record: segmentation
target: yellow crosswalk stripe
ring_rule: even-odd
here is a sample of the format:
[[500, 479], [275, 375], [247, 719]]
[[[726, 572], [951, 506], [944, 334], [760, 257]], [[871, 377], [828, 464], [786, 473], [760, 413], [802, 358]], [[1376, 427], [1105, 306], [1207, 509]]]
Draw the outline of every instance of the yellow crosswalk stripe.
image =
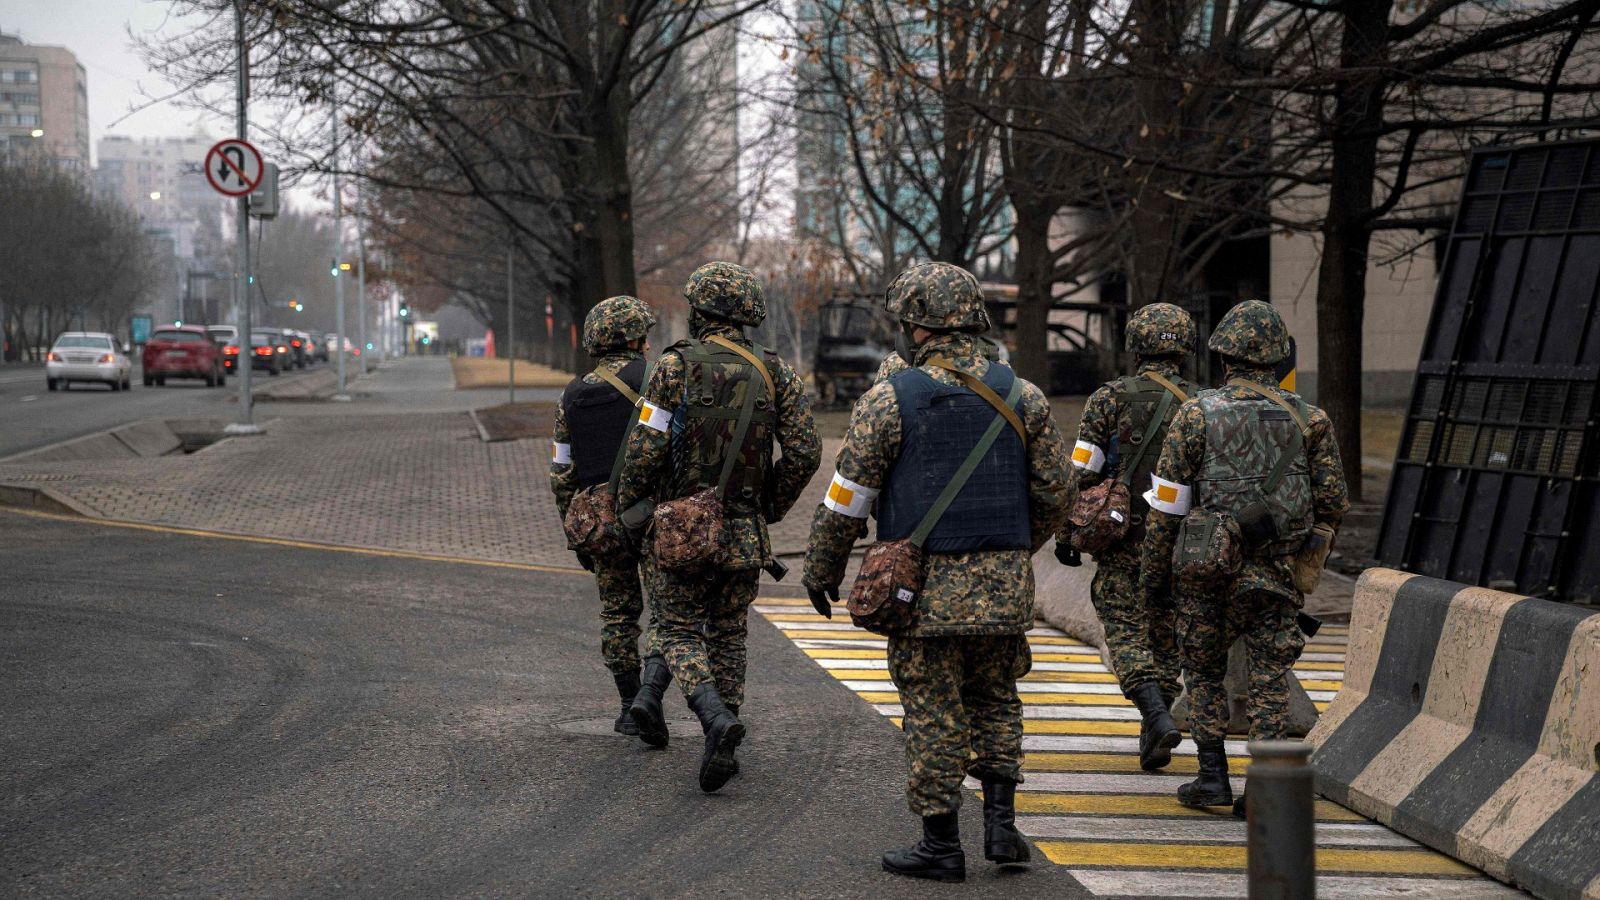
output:
[[[1110, 706], [1132, 706], [1131, 702], [1119, 695], [1111, 694], [1045, 693], [1025, 693], [1020, 695], [1024, 705], [1063, 705]], [[893, 691], [857, 691], [858, 695], [868, 702], [890, 704], [899, 702], [899, 694]]]
[[[1155, 795], [1111, 794], [1076, 794], [1029, 792], [1025, 782], [1015, 799], [1018, 814], [1039, 814], [1105, 816], [1142, 816], [1167, 818], [1232, 817], [1229, 808], [1197, 809], [1181, 806], [1174, 797]], [[1363, 822], [1364, 818], [1331, 802], [1319, 799], [1315, 801], [1314, 816], [1318, 821], [1335, 822]], [[1028, 754], [1029, 762], [1040, 754]]]
[[[1044, 855], [1057, 864], [1083, 868], [1096, 867], [1232, 869], [1243, 870], [1247, 865], [1246, 846], [1229, 845], [1042, 840], [1035, 842]], [[1448, 857], [1426, 850], [1319, 848], [1316, 853], [1316, 868], [1319, 873], [1343, 872], [1424, 875], [1475, 875], [1476, 871]]]
[[808, 656], [814, 659], [821, 658], [848, 659], [886, 659], [887, 654], [885, 650], [870, 648], [854, 649], [806, 648], [803, 652]]
[[[1083, 753], [1031, 752], [1026, 754], [1024, 769], [1028, 772], [1085, 772], [1108, 773], [1141, 773], [1138, 755], [1131, 753]], [[1173, 758], [1171, 763], [1160, 771], [1167, 774], [1196, 774], [1198, 757], [1181, 755]]]
[[1139, 733], [1140, 723], [1135, 721], [1050, 720], [1037, 719], [1024, 719], [1024, 734], [1070, 734], [1093, 735], [1135, 735]]

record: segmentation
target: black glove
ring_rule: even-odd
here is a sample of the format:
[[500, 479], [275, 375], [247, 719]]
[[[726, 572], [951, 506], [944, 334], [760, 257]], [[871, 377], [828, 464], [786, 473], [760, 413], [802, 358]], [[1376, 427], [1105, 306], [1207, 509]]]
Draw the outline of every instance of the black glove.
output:
[[579, 562], [583, 569], [590, 572], [594, 572], [594, 559], [587, 554], [579, 552], [576, 554]]
[[1082, 565], [1081, 553], [1069, 543], [1058, 538], [1054, 550], [1054, 555], [1060, 564], [1070, 567], [1078, 567]]
[[833, 613], [830, 603], [838, 603], [840, 599], [837, 586], [821, 589], [813, 588], [808, 585], [807, 589], [809, 598], [817, 613], [831, 620]]

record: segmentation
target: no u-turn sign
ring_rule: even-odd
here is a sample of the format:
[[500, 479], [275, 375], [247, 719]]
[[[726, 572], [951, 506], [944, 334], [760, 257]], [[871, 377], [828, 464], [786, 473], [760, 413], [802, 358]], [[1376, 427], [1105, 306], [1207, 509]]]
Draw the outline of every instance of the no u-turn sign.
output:
[[250, 194], [261, 182], [264, 170], [263, 160], [259, 151], [246, 141], [235, 139], [225, 139], [215, 144], [208, 152], [203, 166], [208, 183], [218, 192], [228, 197], [241, 197]]

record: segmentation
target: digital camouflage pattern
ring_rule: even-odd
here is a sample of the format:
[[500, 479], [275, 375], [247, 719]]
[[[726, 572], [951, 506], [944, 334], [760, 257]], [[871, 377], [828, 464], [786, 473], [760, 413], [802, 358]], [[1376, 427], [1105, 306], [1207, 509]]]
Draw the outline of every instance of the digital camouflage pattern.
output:
[[1015, 683], [1031, 669], [1031, 655], [1024, 635], [996, 635], [979, 637], [929, 638], [890, 637], [888, 644], [888, 670], [903, 703], [908, 773], [906, 793], [911, 813], [921, 816], [938, 815], [960, 809], [964, 776], [1022, 782], [1023, 707]]
[[1125, 350], [1141, 356], [1187, 356], [1193, 352], [1197, 338], [1197, 331], [1190, 315], [1179, 307], [1169, 303], [1153, 303], [1140, 308], [1130, 317], [1125, 330]]
[[[1277, 310], [1269, 304], [1258, 300], [1248, 300], [1237, 305], [1226, 313], [1213, 332], [1208, 342], [1208, 348], [1212, 351], [1247, 364], [1272, 367], [1290, 354], [1289, 332]], [[1262, 383], [1275, 384], [1275, 378]]]
[[623, 295], [605, 299], [593, 307], [585, 318], [582, 333], [582, 345], [591, 356], [598, 356], [608, 350], [624, 347], [629, 341], [644, 339], [656, 322], [656, 317], [647, 304], [635, 297]]
[[[1261, 655], [1252, 652], [1250, 702], [1253, 738], [1282, 737], [1287, 697], [1286, 677], [1295, 655], [1282, 648], [1295, 648], [1300, 640], [1293, 615], [1302, 601], [1291, 582], [1290, 557], [1245, 557], [1231, 585], [1208, 592], [1180, 592], [1178, 630], [1186, 681], [1197, 702], [1190, 726], [1197, 741], [1222, 740], [1227, 718], [1222, 682], [1227, 651], [1235, 636], [1242, 635]], [[1309, 432], [1305, 447], [1309, 468], [1314, 520], [1336, 528], [1348, 507], [1347, 488], [1331, 422], [1322, 410], [1309, 405]], [[1181, 407], [1169, 430], [1155, 475], [1174, 484], [1194, 485], [1205, 465], [1206, 427], [1199, 400], [1193, 399]], [[1181, 517], [1152, 510], [1140, 555], [1141, 588], [1147, 595], [1165, 592], [1170, 584], [1173, 549]], [[1228, 375], [1267, 385], [1276, 383], [1271, 369], [1263, 366], [1232, 367]], [[1246, 402], [1259, 396], [1242, 387], [1226, 386], [1215, 391], [1222, 396]], [[1203, 508], [1206, 498], [1196, 493], [1193, 505]], [[1291, 403], [1294, 394], [1280, 391]]]
[[[1148, 681], [1159, 684], [1164, 696], [1177, 697], [1180, 667], [1173, 627], [1175, 606], [1170, 590], [1148, 594], [1139, 589], [1139, 550], [1144, 531], [1142, 523], [1149, 510], [1141, 495], [1149, 486], [1148, 475], [1136, 476], [1130, 490], [1130, 514], [1137, 517], [1122, 540], [1094, 555], [1098, 570], [1091, 584], [1091, 601], [1106, 631], [1106, 642], [1114, 673], [1124, 693]], [[1141, 437], [1148, 421], [1135, 415], [1136, 410], [1119, 402], [1118, 380], [1099, 387], [1086, 401], [1077, 439], [1100, 447], [1108, 458], [1101, 473], [1075, 467], [1078, 491], [1085, 491], [1120, 473], [1119, 464], [1127, 448], [1134, 447], [1135, 434]], [[1197, 388], [1181, 376], [1178, 360], [1168, 357], [1141, 359], [1134, 377], [1156, 373], [1168, 379], [1192, 396]], [[1156, 446], [1144, 467], [1153, 469], [1160, 445]], [[1071, 540], [1070, 528], [1057, 535], [1058, 543]]]
[[970, 272], [948, 263], [932, 262], [911, 267], [898, 275], [888, 287], [885, 297], [887, 309], [900, 320], [935, 330], [951, 330], [978, 333], [989, 331], [991, 325], [978, 280]]
[[1243, 562], [1242, 541], [1235, 518], [1224, 512], [1194, 507], [1180, 523], [1173, 559], [1173, 580], [1180, 590], [1203, 591], [1223, 586], [1238, 574]]
[[656, 508], [653, 530], [653, 557], [657, 566], [668, 573], [683, 574], [721, 566], [727, 552], [727, 538], [724, 505], [709, 488], [691, 495], [664, 502]]
[[[1291, 451], [1299, 426], [1287, 412], [1259, 394], [1245, 400], [1217, 391], [1204, 391], [1197, 397], [1206, 425], [1207, 451], [1195, 484], [1197, 493], [1207, 496], [1207, 509], [1230, 514], [1241, 527], [1246, 523], [1245, 509], [1253, 502], [1264, 504], [1276, 527], [1278, 540], [1263, 547], [1240, 547], [1246, 555], [1282, 555], [1295, 553], [1303, 544], [1313, 524], [1310, 470], [1303, 448], [1290, 457], [1287, 468], [1275, 490], [1266, 494], [1267, 482], [1282, 453]], [[1270, 377], [1260, 385], [1274, 385]]]
[[[897, 352], [890, 352], [881, 362], [870, 382], [870, 386], [886, 381], [895, 374], [910, 367], [908, 362]], [[992, 361], [997, 361], [1001, 357], [999, 345], [992, 339], [986, 336], [978, 336], [977, 350], [988, 359]]]
[[758, 279], [745, 267], [729, 262], [712, 262], [701, 266], [690, 275], [684, 293], [691, 308], [702, 313], [740, 325], [759, 326], [767, 314], [763, 290]]
[[[911, 811], [919, 815], [939, 814], [959, 807], [962, 772], [983, 772], [1020, 781], [1022, 710], [1014, 682], [1028, 667], [1017, 659], [1026, 653], [1025, 633], [1031, 625], [1035, 584], [1030, 556], [1060, 527], [1073, 498], [1066, 447], [1051, 417], [1048, 402], [1036, 387], [1024, 382], [1020, 411], [1026, 430], [1031, 550], [929, 554], [916, 627], [889, 640], [889, 667], [905, 708], [904, 728], [910, 772], [907, 795]], [[866, 488], [881, 490], [899, 453], [902, 436], [900, 412], [893, 385], [880, 382], [858, 401], [836, 462], [838, 475]], [[867, 533], [867, 519], [848, 517], [819, 504], [814, 515], [803, 575], [806, 588], [825, 589], [840, 585], [852, 546]], [[935, 335], [917, 348], [917, 363], [929, 376], [946, 384], [960, 384], [955, 374], [924, 365], [933, 354], [942, 355], [960, 369], [981, 378], [990, 365], [969, 333], [954, 332]]]
[[639, 671], [641, 664], [639, 642], [642, 632], [646, 643], [645, 656], [660, 654], [658, 631], [659, 615], [654, 600], [650, 604], [649, 628], [642, 630], [639, 623], [645, 607], [645, 600], [640, 586], [642, 565], [638, 561], [596, 558], [594, 572], [601, 599], [601, 652], [608, 669], [617, 674]]
[[[608, 669], [616, 673], [638, 671], [640, 664], [638, 642], [641, 632], [639, 621], [644, 605], [640, 591], [640, 562], [635, 560], [595, 559], [595, 575], [600, 596], [602, 627], [602, 655]], [[561, 516], [565, 519], [573, 497], [578, 490], [575, 465], [551, 463], [550, 483]], [[643, 355], [637, 351], [623, 349], [604, 353], [595, 366], [616, 373]], [[563, 411], [557, 403], [553, 437], [553, 442], [571, 444], [572, 436]], [[647, 644], [654, 649], [657, 645], [655, 611], [651, 609], [651, 625], [646, 635]], [[602, 379], [592, 371], [581, 377], [589, 384], [604, 383]]]
[[[685, 398], [682, 416], [674, 416], [674, 430], [670, 440], [671, 480], [666, 494], [682, 499], [719, 486], [728, 454], [735, 451], [740, 457], [729, 476], [722, 499], [729, 517], [747, 517], [759, 513], [767, 474], [772, 468], [772, 431], [777, 412], [761, 375], [744, 357], [708, 342], [682, 341], [669, 348], [685, 365]], [[739, 447], [735, 447], [736, 417], [748, 399], [754, 403], [749, 426]], [[771, 374], [779, 361], [776, 355], [757, 348], [756, 353]]]
[[847, 600], [852, 622], [858, 627], [881, 634], [899, 633], [915, 626], [917, 619], [917, 601], [922, 591], [925, 557], [922, 549], [908, 539], [875, 542], [866, 552]]
[[[746, 609], [754, 597], [759, 568], [773, 561], [767, 523], [779, 521], [789, 511], [820, 464], [821, 448], [802, 380], [786, 363], [770, 357], [769, 367], [778, 395], [771, 435], [781, 452], [763, 478], [759, 507], [748, 514], [727, 511], [728, 548], [721, 567], [696, 575], [679, 577], [657, 572], [652, 580], [660, 592], [654, 595], [661, 616], [659, 642], [675, 678], [686, 695], [716, 678], [718, 693], [730, 704], [742, 703]], [[645, 426], [631, 431], [618, 488], [618, 510], [626, 510], [644, 499], [658, 503], [677, 499], [670, 487], [676, 480], [670, 435]], [[686, 398], [686, 366], [681, 352], [669, 348], [658, 360], [642, 396], [649, 404], [674, 413], [669, 431], [681, 429]], [[703, 320], [695, 336], [704, 341], [717, 334], [748, 348], [752, 346], [739, 328], [723, 323]], [[654, 553], [648, 541], [644, 551]]]

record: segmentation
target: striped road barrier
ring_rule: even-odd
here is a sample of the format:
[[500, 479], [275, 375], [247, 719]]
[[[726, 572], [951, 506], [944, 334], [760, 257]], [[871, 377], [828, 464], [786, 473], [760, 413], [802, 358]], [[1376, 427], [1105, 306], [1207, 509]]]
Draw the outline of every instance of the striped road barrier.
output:
[[[1034, 668], [1020, 683], [1024, 712], [1025, 781], [1016, 794], [1018, 828], [1039, 847], [1035, 865], [1061, 865], [1094, 896], [1246, 897], [1246, 824], [1224, 809], [1192, 810], [1176, 803], [1176, 785], [1194, 777], [1198, 765], [1193, 744], [1187, 739], [1176, 749], [1173, 763], [1161, 774], [1144, 773], [1138, 766], [1138, 716], [1093, 648], [1056, 629], [1040, 627], [1028, 632]], [[1324, 799], [1312, 806], [1319, 898], [1405, 897], [1414, 900], [1507, 900], [1525, 896], [1440, 853]], [[815, 614], [805, 598], [763, 596], [754, 608], [825, 670], [897, 727], [903, 710], [887, 669], [885, 639], [852, 627], [841, 610], [831, 622]], [[1329, 624], [1295, 665], [1294, 672], [1320, 708], [1336, 698], [1343, 684], [1347, 628]], [[1235, 788], [1242, 788], [1248, 756], [1243, 740], [1227, 742]], [[901, 758], [883, 759], [884, 767], [898, 772]], [[975, 803], [980, 802], [977, 782], [967, 782]]]
[[1310, 736], [1318, 793], [1415, 839], [1548, 900], [1600, 899], [1600, 611], [1374, 568], [1357, 584], [1344, 685]]

